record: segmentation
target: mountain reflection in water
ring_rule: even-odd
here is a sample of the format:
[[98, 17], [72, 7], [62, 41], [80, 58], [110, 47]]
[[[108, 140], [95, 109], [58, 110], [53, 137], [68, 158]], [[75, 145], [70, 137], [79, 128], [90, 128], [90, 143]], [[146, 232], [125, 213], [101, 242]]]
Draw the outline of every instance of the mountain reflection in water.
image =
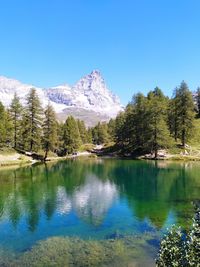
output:
[[[0, 170], [0, 246], [12, 246], [18, 249], [25, 249], [40, 240], [53, 236], [79, 236], [85, 238], [104, 238], [118, 232], [122, 235], [127, 233], [141, 234], [145, 232], [160, 231], [173, 223], [181, 224], [185, 229], [190, 225], [193, 212], [192, 201], [200, 199], [200, 164], [195, 163], [179, 164], [181, 163], [155, 162], [105, 159], [97, 160], [85, 159], [81, 160], [71, 160], [15, 169]], [[18, 239], [22, 237], [24, 241], [18, 244]]]
[[96, 225], [100, 224], [103, 220], [108, 210], [112, 205], [117, 198], [118, 194], [115, 184], [110, 182], [109, 180], [104, 182], [98, 179], [98, 177], [94, 175], [87, 175], [84, 185], [81, 187], [76, 189], [71, 197], [66, 194], [64, 187], [59, 187], [57, 193], [57, 197], [59, 200], [57, 211], [61, 213], [61, 214], [68, 213], [72, 210], [74, 210], [79, 218], [81, 218], [89, 223]]

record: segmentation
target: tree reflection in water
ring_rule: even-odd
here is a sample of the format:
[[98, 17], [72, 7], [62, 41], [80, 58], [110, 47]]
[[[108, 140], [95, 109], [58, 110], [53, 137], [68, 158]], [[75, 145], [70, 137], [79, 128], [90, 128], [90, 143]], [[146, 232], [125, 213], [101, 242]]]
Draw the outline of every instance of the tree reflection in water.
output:
[[[18, 233], [22, 228], [33, 233], [49, 222], [49, 234], [55, 227], [65, 227], [65, 236], [67, 233], [67, 224], [61, 223], [63, 216], [70, 219], [75, 226], [82, 227], [82, 232], [87, 226], [87, 231], [86, 235], [93, 236], [94, 227], [101, 227], [107, 219], [114, 229], [124, 229], [126, 226], [126, 220], [130, 220], [130, 229], [132, 220], [137, 220], [138, 224], [146, 222], [158, 231], [173, 221], [179, 224], [185, 228], [190, 226], [193, 209], [191, 201], [198, 199], [200, 194], [200, 181], [199, 177], [200, 165], [193, 163], [188, 163], [184, 164], [153, 161], [147, 162], [142, 161], [120, 160], [89, 160], [62, 161], [45, 165], [38, 165], [11, 170], [0, 170], [0, 238], [2, 233], [10, 230], [9, 224], [12, 224], [13, 235], [16, 239]], [[123, 208], [127, 217], [124, 221], [121, 217], [123, 214]], [[108, 215], [111, 210], [116, 215], [111, 218]], [[64, 228], [60, 228], [60, 236]], [[116, 217], [120, 220], [115, 221]]]

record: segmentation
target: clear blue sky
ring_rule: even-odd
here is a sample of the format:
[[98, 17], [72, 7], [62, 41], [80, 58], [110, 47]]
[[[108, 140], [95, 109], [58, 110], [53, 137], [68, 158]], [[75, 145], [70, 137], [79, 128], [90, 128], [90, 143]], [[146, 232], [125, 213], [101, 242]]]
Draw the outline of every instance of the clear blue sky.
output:
[[120, 96], [123, 104], [127, 103], [135, 92], [141, 91], [145, 93], [156, 86], [160, 87], [166, 94], [171, 95], [172, 90], [184, 79], [189, 85], [191, 90], [195, 90], [200, 83], [200, 0], [195, 0], [0, 0], [0, 74], [42, 87], [54, 86], [63, 83], [74, 84], [79, 78], [95, 69], [100, 69], [110, 89]]

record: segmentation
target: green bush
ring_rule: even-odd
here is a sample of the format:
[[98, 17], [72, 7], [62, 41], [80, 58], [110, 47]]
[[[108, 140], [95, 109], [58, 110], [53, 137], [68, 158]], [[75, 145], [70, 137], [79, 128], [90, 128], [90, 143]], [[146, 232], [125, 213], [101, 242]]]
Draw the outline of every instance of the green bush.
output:
[[200, 208], [199, 204], [195, 208], [195, 215], [193, 220], [193, 224], [190, 230], [185, 234], [180, 227], [174, 227], [169, 231], [167, 235], [166, 234], [161, 242], [161, 244], [158, 258], [156, 261], [156, 266], [159, 267], [200, 267]]

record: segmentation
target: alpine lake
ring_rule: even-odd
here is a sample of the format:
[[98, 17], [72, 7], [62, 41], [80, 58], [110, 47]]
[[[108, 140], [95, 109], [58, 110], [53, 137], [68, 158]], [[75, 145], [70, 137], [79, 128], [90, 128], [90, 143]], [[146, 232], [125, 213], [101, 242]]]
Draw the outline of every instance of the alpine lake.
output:
[[155, 266], [155, 261], [159, 248], [159, 243], [166, 230], [175, 224], [187, 229], [191, 226], [194, 209], [193, 202], [200, 199], [200, 163], [190, 162], [178, 162], [108, 159], [99, 158], [95, 159], [85, 157], [80, 159], [71, 159], [45, 164], [40, 164], [12, 169], [0, 169], [0, 266], [67, 266], [127, 266], [131, 267], [138, 266]]

